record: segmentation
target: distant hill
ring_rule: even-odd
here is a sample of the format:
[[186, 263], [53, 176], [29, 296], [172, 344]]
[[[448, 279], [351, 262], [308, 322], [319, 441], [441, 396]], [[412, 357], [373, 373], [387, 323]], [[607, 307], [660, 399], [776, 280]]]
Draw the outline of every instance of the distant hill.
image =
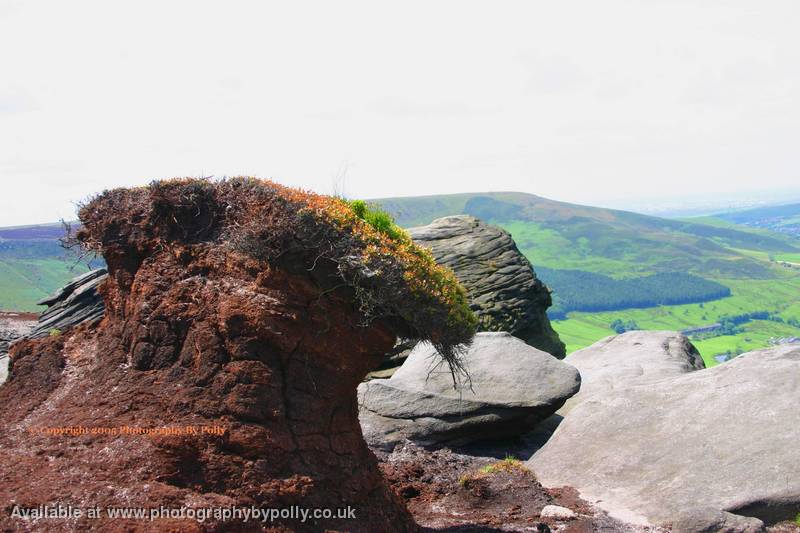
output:
[[458, 214], [468, 214], [497, 223], [511, 231], [520, 248], [536, 266], [584, 270], [620, 277], [665, 272], [691, 272], [703, 276], [750, 279], [770, 279], [774, 274], [770, 266], [740, 250], [754, 250], [770, 253], [800, 253], [800, 245], [780, 235], [771, 235], [683, 220], [672, 220], [622, 211], [564, 203], [525, 193], [501, 192], [384, 199], [375, 200], [391, 213], [401, 226], [425, 225], [437, 217]]
[[373, 201], [388, 210], [403, 227], [422, 225], [443, 216], [467, 213], [497, 224], [510, 231], [522, 252], [531, 260], [538, 275], [554, 291], [554, 304], [550, 315], [570, 352], [615, 332], [610, 325], [621, 320], [633, 328], [682, 330], [712, 324], [727, 316], [765, 312], [771, 320], [750, 322], [734, 335], [695, 339], [708, 364], [716, 364], [715, 356], [755, 348], [800, 334], [800, 330], [786, 322], [800, 320], [800, 243], [788, 235], [760, 227], [740, 225], [724, 218], [668, 219], [628, 212], [566, 203], [524, 193], [498, 192], [381, 199]]
[[716, 218], [737, 224], [740, 224], [752, 227], [767, 229], [800, 239], [800, 203], [793, 204], [764, 207], [740, 211], [724, 213], [716, 215]]
[[43, 309], [35, 303], [48, 295], [75, 276], [88, 270], [88, 266], [74, 253], [61, 247], [59, 240], [64, 234], [62, 223], [41, 225], [0, 228], [0, 310], [17, 311], [39, 311]]

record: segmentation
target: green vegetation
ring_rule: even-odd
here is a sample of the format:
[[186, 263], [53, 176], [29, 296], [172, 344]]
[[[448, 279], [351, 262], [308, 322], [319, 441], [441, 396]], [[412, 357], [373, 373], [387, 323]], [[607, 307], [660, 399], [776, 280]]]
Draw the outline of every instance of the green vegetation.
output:
[[[61, 247], [58, 239], [65, 234], [62, 224], [50, 224], [45, 225], [8, 228], [0, 228], [0, 310], [34, 312], [43, 310], [41, 306], [37, 306], [36, 302], [44, 298], [76, 276], [85, 272], [90, 268], [80, 260], [78, 255]], [[92, 266], [99, 266], [97, 261]]]
[[785, 205], [771, 206], [719, 214], [715, 217], [736, 224], [757, 228], [768, 229], [800, 240], [800, 203]]
[[508, 473], [518, 470], [527, 470], [523, 463], [518, 459], [512, 455], [507, 455], [504, 459], [480, 468], [477, 472], [471, 473], [466, 473], [459, 477], [459, 485], [463, 488], [470, 490], [481, 490], [482, 486], [481, 482], [486, 480], [491, 475], [505, 472]]
[[17, 259], [8, 256], [0, 258], [0, 310], [11, 311], [37, 312], [43, 310], [42, 306], [37, 306], [36, 302], [44, 298], [76, 276], [89, 270], [84, 264], [74, 264], [74, 261], [69, 261], [56, 258], [44, 259]]
[[[709, 367], [718, 363], [714, 356], [766, 347], [779, 338], [800, 337], [796, 319], [800, 319], [800, 243], [791, 235], [778, 233], [767, 228], [742, 226], [719, 217], [670, 220], [620, 211], [568, 204], [521, 193], [487, 193], [387, 199], [379, 202], [403, 226], [422, 225], [444, 215], [472, 214], [508, 229], [541, 278], [554, 290], [553, 325], [570, 353], [615, 333], [611, 323], [627, 328], [631, 323], [644, 330], [681, 330], [718, 324], [723, 318], [763, 311], [782, 318], [784, 323], [768, 320], [749, 320], [730, 335], [698, 336], [693, 339]], [[650, 300], [641, 295], [652, 283]]]
[[707, 366], [713, 366], [719, 363], [714, 356], [741, 351], [748, 351], [769, 346], [771, 341], [783, 338], [800, 337], [800, 329], [796, 325], [800, 319], [800, 304], [797, 299], [800, 292], [800, 277], [771, 280], [720, 280], [731, 287], [733, 293], [730, 297], [702, 304], [691, 304], [627, 310], [614, 312], [573, 312], [568, 315], [568, 320], [553, 320], [553, 326], [567, 346], [568, 354], [616, 332], [610, 326], [615, 320], [634, 321], [643, 330], [666, 330], [677, 331], [720, 323], [724, 317], [734, 317], [752, 313], [767, 312], [782, 319], [782, 323], [775, 320], [751, 320], [738, 326], [739, 330], [734, 335], [691, 336], [693, 342], [703, 356]]
[[502, 460], [485, 466], [480, 469], [480, 473], [485, 474], [492, 474], [505, 471], [506, 472], [511, 471], [518, 468], [522, 468], [522, 462], [513, 455], [508, 455]]
[[[708, 365], [718, 364], [715, 356], [762, 348], [781, 338], [800, 337], [800, 243], [794, 234], [773, 231], [773, 226], [790, 230], [800, 215], [792, 205], [760, 212], [672, 220], [613, 210], [569, 204], [522, 193], [489, 193], [387, 199], [373, 202], [326, 200], [317, 207], [346, 220], [358, 219], [391, 242], [404, 243], [408, 236], [399, 228], [425, 224], [442, 216], [467, 213], [500, 225], [511, 233], [522, 252], [530, 259], [538, 274], [554, 290], [553, 324], [570, 353], [633, 325], [644, 330], [687, 330], [725, 322], [719, 332], [694, 334], [692, 338]], [[0, 310], [38, 310], [35, 302], [87, 268], [82, 265], [70, 271], [74, 259], [64, 260], [64, 251], [56, 244], [58, 226], [0, 229]], [[424, 294], [424, 276], [441, 276], [418, 261], [420, 268], [408, 274]], [[376, 266], [403, 247], [370, 247]], [[767, 313], [767, 318], [754, 317], [737, 324], [730, 319], [759, 312]], [[436, 287], [448, 288], [447, 278], [433, 279]], [[468, 318], [455, 315], [448, 319], [458, 324]], [[768, 228], [757, 225], [768, 218]]]
[[578, 270], [563, 270], [538, 267], [536, 271], [540, 278], [550, 287], [554, 294], [552, 307], [548, 314], [553, 318], [565, 318], [567, 313], [573, 311], [601, 311], [651, 307], [665, 305], [704, 302], [730, 296], [730, 289], [718, 283], [685, 273], [661, 273], [619, 280], [600, 274]]
[[624, 321], [621, 319], [614, 319], [609, 326], [615, 333], [620, 334], [624, 333], [628, 331], [636, 331], [641, 329], [635, 321], [631, 320]]
[[362, 220], [381, 233], [390, 237], [391, 239], [398, 240], [408, 239], [407, 233], [395, 223], [391, 215], [386, 211], [376, 206], [372, 206], [363, 200], [353, 200], [348, 202], [355, 215]]

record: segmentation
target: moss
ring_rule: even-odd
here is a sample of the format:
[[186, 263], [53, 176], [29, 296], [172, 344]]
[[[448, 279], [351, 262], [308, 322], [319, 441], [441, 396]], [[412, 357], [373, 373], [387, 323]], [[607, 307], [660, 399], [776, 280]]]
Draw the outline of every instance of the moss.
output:
[[396, 241], [406, 241], [411, 239], [407, 233], [395, 223], [391, 215], [386, 211], [376, 206], [371, 206], [362, 200], [351, 200], [348, 204], [356, 216], [360, 219], [364, 221], [377, 231]]
[[509, 472], [518, 469], [524, 468], [520, 460], [513, 456], [509, 455], [502, 460], [487, 466], [482, 467], [479, 471], [483, 474], [493, 474], [499, 472]]

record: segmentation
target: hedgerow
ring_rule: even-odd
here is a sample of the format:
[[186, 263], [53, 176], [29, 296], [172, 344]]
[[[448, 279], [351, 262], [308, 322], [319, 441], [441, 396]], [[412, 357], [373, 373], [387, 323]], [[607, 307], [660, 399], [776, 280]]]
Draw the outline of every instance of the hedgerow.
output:
[[350, 290], [365, 325], [376, 319], [388, 320], [402, 337], [430, 341], [454, 371], [462, 370], [459, 356], [474, 334], [478, 320], [469, 308], [466, 292], [450, 270], [437, 264], [428, 251], [415, 245], [406, 232], [396, 226], [389, 215], [362, 202], [320, 195], [253, 178], [239, 177], [215, 181], [191, 178], [156, 181], [145, 187], [109, 190], [86, 202], [78, 212], [82, 227], [76, 238], [85, 248], [99, 251], [127, 265], [173, 244], [215, 244], [231, 252], [242, 253], [265, 263], [265, 268], [279, 268], [308, 273], [321, 283], [321, 291]]

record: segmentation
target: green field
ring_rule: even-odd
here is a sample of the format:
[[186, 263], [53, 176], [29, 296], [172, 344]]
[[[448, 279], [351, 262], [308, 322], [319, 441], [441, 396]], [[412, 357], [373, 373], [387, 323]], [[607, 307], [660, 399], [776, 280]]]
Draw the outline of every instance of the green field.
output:
[[40, 300], [68, 282], [72, 278], [87, 271], [89, 267], [72, 251], [66, 250], [60, 245], [59, 240], [64, 234], [64, 229], [61, 224], [0, 228], [0, 310], [9, 311], [42, 311], [43, 307], [35, 304]]
[[[608, 325], [615, 319], [634, 320], [641, 329], [679, 331], [685, 329], [715, 323], [724, 315], [730, 316], [765, 310], [776, 312], [785, 320], [792, 318], [800, 319], [800, 304], [797, 299], [800, 294], [800, 276], [781, 280], [719, 280], [732, 288], [732, 296], [703, 304], [693, 304], [597, 313], [576, 312], [568, 314], [568, 319], [554, 321], [553, 326], [567, 346], [568, 353], [587, 346], [601, 338], [615, 333]], [[800, 329], [776, 322], [757, 320], [743, 325], [744, 332], [736, 335], [715, 337], [711, 339], [693, 341], [709, 367], [718, 364], [713, 356], [729, 351], [738, 352], [761, 348], [769, 345], [769, 340], [773, 338], [800, 336]]]
[[[719, 217], [705, 217], [686, 219], [665, 219], [621, 211], [574, 205], [519, 193], [488, 193], [412, 198], [396, 198], [379, 201], [405, 226], [426, 224], [438, 217], [465, 213], [498, 224], [511, 233], [520, 249], [541, 272], [540, 276], [546, 284], [551, 270], [575, 270], [601, 274], [616, 279], [631, 279], [664, 272], [688, 273], [723, 285], [731, 289], [731, 296], [708, 302], [638, 308], [622, 308], [612, 311], [571, 311], [562, 319], [552, 321], [569, 353], [616, 333], [609, 326], [615, 319], [632, 320], [642, 329], [679, 331], [718, 323], [722, 317], [762, 311], [776, 313], [783, 319], [800, 319], [800, 242], [787, 235], [763, 228], [745, 226]], [[800, 329], [787, 324], [764, 320], [755, 320], [741, 326], [741, 333], [710, 338], [694, 337], [693, 341], [709, 367], [718, 364], [714, 356], [728, 352], [735, 353], [769, 346], [772, 339], [800, 336]]]
[[0, 259], [0, 310], [7, 311], [29, 311], [33, 312], [42, 311], [44, 307], [36, 305], [37, 301], [45, 297], [74, 277], [88, 270], [87, 266], [80, 264], [74, 267], [74, 263], [55, 258], [53, 259], [20, 259], [16, 260]]

